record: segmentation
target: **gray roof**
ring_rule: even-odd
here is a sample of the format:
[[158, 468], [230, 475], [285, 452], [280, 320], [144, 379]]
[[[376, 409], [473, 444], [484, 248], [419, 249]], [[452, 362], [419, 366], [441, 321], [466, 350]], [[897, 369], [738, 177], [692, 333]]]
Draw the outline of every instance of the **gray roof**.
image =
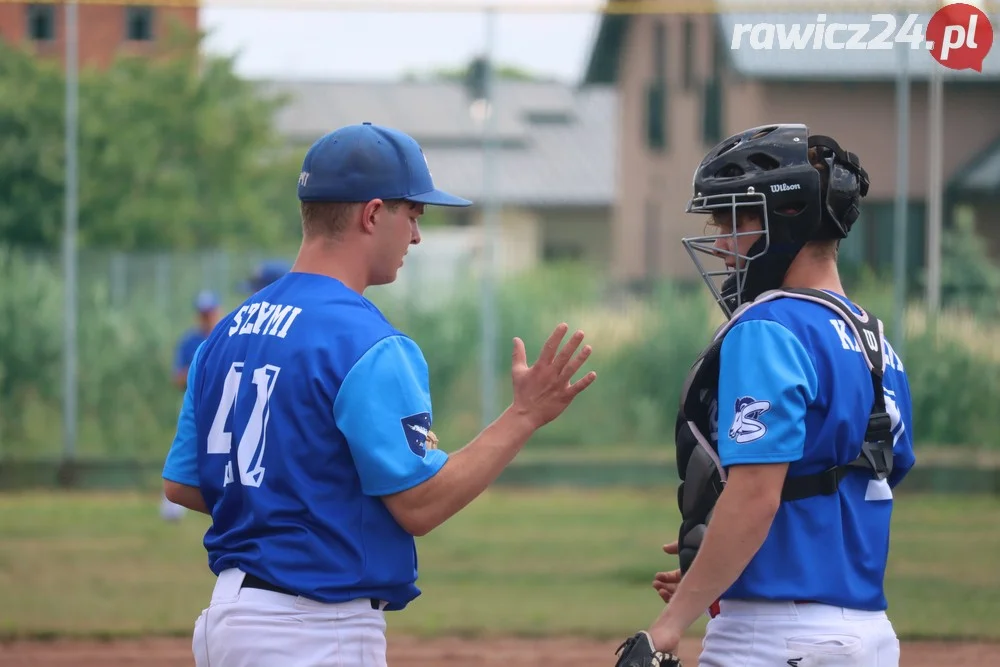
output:
[[951, 187], [964, 194], [995, 194], [1000, 192], [1000, 138], [984, 149], [976, 156], [957, 174], [952, 179]]
[[[495, 133], [499, 146], [493, 171], [496, 196], [504, 203], [534, 206], [611, 205], [614, 201], [617, 133], [617, 94], [612, 86], [590, 86], [580, 89], [565, 83], [502, 81], [495, 86]], [[264, 81], [257, 84], [264, 93], [289, 95], [291, 101], [276, 116], [278, 130], [293, 141], [307, 143], [340, 126], [366, 121], [393, 127], [412, 135], [423, 147], [437, 187], [481, 203], [483, 190], [483, 145], [481, 129], [471, 108], [472, 101], [461, 83], [436, 81], [358, 82], [298, 81]]]
[[996, 147], [992, 152], [985, 160], [966, 176], [965, 183], [966, 189], [988, 192], [995, 192], [1000, 184], [1000, 147]]
[[[906, 49], [908, 73], [912, 79], [927, 79], [933, 69], [939, 71], [944, 80], [963, 80], [977, 82], [1000, 79], [1000, 48], [992, 48], [984, 60], [981, 73], [974, 70], [952, 70], [938, 63], [926, 48], [923, 33], [932, 14], [919, 14], [915, 24], [920, 31], [921, 47], [913, 50], [904, 40], [893, 44], [892, 39], [903, 32], [904, 17], [899, 16], [886, 42], [891, 48], [858, 50], [815, 48], [808, 42], [808, 48], [752, 48], [749, 35], [744, 35], [739, 49], [727, 48], [734, 71], [753, 78], [827, 80], [883, 80], [895, 77], [902, 67], [901, 53]], [[798, 24], [800, 30], [817, 22], [817, 12], [788, 14], [728, 13], [716, 17], [723, 46], [731, 47], [735, 26], [741, 24], [758, 24], [764, 22], [775, 24], [773, 44], [780, 44], [779, 28], [787, 35]], [[825, 23], [867, 24], [871, 26], [864, 38], [869, 43], [890, 25], [885, 21], [873, 21], [870, 12], [866, 14], [850, 13], [828, 13]], [[852, 29], [835, 33], [837, 42], [843, 43], [855, 33]], [[989, 17], [994, 26], [1000, 25], [1000, 15]]]

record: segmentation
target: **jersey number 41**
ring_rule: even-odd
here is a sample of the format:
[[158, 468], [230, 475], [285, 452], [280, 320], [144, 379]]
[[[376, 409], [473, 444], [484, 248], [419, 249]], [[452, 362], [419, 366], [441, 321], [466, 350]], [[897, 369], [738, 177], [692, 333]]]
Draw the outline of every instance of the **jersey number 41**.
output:
[[[256, 389], [256, 399], [237, 446], [236, 460], [239, 472], [240, 483], [245, 486], [260, 487], [265, 472], [262, 463], [266, 442], [266, 429], [270, 413], [269, 402], [280, 368], [272, 365], [266, 365], [253, 370], [252, 382]], [[230, 455], [233, 433], [225, 429], [229, 416], [233, 415], [233, 430], [236, 431], [235, 414], [236, 400], [243, 373], [243, 362], [232, 363], [225, 380], [221, 398], [207, 440], [207, 453], [212, 454]], [[231, 459], [226, 464], [224, 486], [234, 482], [233, 463]]]

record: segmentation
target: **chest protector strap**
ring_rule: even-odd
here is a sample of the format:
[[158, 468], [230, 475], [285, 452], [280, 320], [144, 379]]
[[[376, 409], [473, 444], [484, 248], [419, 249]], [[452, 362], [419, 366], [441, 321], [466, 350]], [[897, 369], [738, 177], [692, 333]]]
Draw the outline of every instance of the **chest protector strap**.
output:
[[720, 353], [725, 334], [736, 324], [747, 309], [764, 302], [783, 297], [797, 298], [827, 306], [843, 318], [861, 351], [871, 374], [874, 398], [860, 455], [852, 462], [810, 475], [786, 478], [782, 493], [782, 501], [795, 501], [810, 497], [835, 493], [841, 480], [852, 470], [867, 471], [874, 479], [883, 480], [892, 472], [892, 444], [891, 421], [886, 408], [882, 381], [885, 367], [882, 322], [863, 311], [860, 317], [837, 298], [823, 291], [808, 288], [769, 291], [736, 311], [731, 319], [716, 332], [712, 343], [695, 362], [685, 382], [675, 433], [678, 471], [681, 481], [678, 491], [678, 502], [682, 517], [679, 538], [679, 559], [682, 572], [687, 571], [699, 548], [716, 502], [726, 482], [726, 470], [722, 467], [718, 454], [718, 420], [717, 403]]
[[892, 472], [893, 456], [893, 437], [891, 431], [891, 420], [886, 408], [883, 381], [885, 362], [882, 322], [863, 311], [860, 317], [838, 299], [822, 290], [785, 290], [790, 294], [812, 301], [819, 300], [839, 313], [848, 324], [863, 355], [871, 375], [874, 399], [866, 432], [859, 457], [850, 463], [832, 468], [817, 474], [786, 479], [781, 499], [788, 501], [819, 495], [828, 495], [834, 493], [845, 474], [854, 467], [870, 470], [875, 479], [883, 480]]

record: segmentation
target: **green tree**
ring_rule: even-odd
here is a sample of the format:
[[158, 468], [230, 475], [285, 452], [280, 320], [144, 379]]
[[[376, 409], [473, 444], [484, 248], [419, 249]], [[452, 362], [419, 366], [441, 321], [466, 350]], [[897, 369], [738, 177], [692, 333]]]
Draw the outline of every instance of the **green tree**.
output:
[[[299, 169], [285, 152], [271, 120], [284, 100], [263, 98], [253, 84], [235, 75], [232, 60], [201, 53], [201, 36], [174, 31], [155, 58], [121, 57], [108, 69], [81, 71], [79, 116], [80, 242], [85, 246], [134, 249], [259, 246], [279, 243], [298, 232], [294, 209], [276, 197], [278, 187], [289, 193]], [[61, 233], [64, 149], [63, 75], [59, 68], [12, 48], [0, 45], [0, 200], [0, 241], [53, 248]]]
[[12, 243], [35, 246], [53, 243], [58, 237], [61, 224], [64, 152], [63, 78], [58, 67], [47, 61], [40, 61], [7, 46], [0, 39], [0, 239]]
[[[1000, 315], [1000, 264], [989, 255], [987, 243], [977, 230], [975, 217], [971, 210], [959, 206], [952, 227], [945, 229], [941, 239], [941, 262], [940, 287], [942, 304], [946, 307], [966, 310], [984, 317], [995, 317]], [[925, 288], [928, 278], [927, 273], [923, 270], [919, 279], [920, 286]]]

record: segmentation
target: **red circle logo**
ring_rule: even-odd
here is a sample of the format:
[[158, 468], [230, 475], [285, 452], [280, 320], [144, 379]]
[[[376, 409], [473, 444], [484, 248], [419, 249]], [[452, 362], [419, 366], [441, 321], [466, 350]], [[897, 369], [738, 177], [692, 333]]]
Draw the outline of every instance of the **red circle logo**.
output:
[[983, 61], [991, 49], [994, 37], [992, 26], [987, 15], [977, 7], [964, 3], [955, 3], [944, 6], [933, 14], [927, 26], [926, 37], [932, 57], [942, 65], [954, 70], [971, 69], [981, 73]]

